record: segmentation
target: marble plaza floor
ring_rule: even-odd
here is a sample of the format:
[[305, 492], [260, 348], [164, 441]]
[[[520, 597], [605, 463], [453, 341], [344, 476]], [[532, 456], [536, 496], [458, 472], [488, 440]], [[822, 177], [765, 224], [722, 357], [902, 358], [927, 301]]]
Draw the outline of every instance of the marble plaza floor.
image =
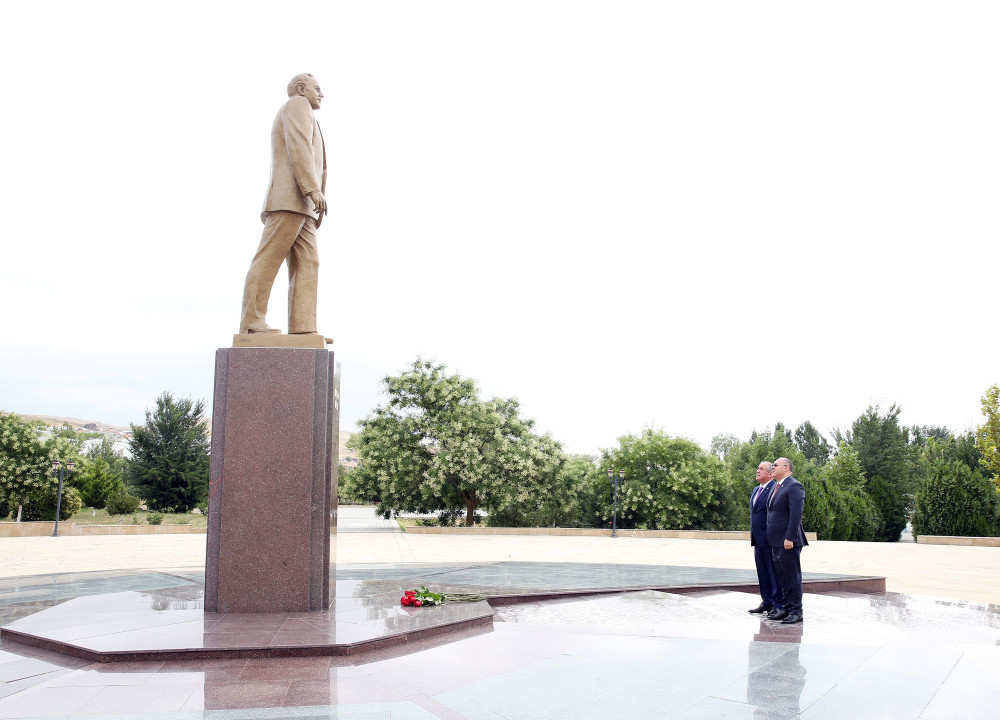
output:
[[[479, 587], [522, 591], [584, 589], [606, 585], [611, 594], [494, 604], [492, 624], [346, 656], [95, 663], [13, 643], [0, 642], [0, 717], [193, 720], [259, 718], [503, 719], [530, 718], [865, 718], [1000, 718], [1000, 605], [900, 592], [806, 594], [804, 625], [787, 627], [746, 613], [759, 599], [751, 592], [713, 588], [683, 592], [624, 589], [639, 584], [661, 584], [664, 573], [677, 573], [678, 580], [737, 584], [748, 567], [723, 568], [631, 565], [626, 562], [533, 562], [515, 557], [508, 560], [342, 563], [337, 566], [338, 596], [355, 598], [408, 586], [418, 578], [430, 586]], [[158, 557], [144, 544], [147, 568], [47, 573], [40, 568], [0, 580], [0, 626], [15, 623], [74, 600], [131, 592], [162, 604], [190, 602], [204, 578], [199, 566], [176, 567], [177, 556]], [[383, 606], [367, 621], [379, 623], [401, 609]], [[562, 555], [575, 558], [581, 546], [567, 537]], [[491, 553], [504, 555], [506, 538], [495, 535]], [[704, 555], [720, 552], [718, 542], [704, 541]], [[972, 566], [984, 562], [979, 552], [969, 555]], [[1000, 582], [983, 574], [982, 586]], [[669, 555], [670, 540], [658, 545]], [[59, 547], [71, 553], [72, 542]]]

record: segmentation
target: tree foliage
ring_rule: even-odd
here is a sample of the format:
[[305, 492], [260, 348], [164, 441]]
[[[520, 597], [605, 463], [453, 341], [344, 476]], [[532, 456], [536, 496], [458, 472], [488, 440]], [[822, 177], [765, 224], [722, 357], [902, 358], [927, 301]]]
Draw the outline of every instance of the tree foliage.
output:
[[710, 452], [718, 457], [722, 460], [725, 460], [733, 449], [739, 444], [739, 440], [735, 435], [729, 434], [718, 434], [711, 439]]
[[792, 460], [794, 477], [801, 482], [806, 492], [802, 524], [806, 532], [815, 532], [820, 540], [873, 540], [881, 524], [881, 516], [875, 504], [863, 489], [864, 476], [856, 452], [848, 445], [842, 444], [839, 451], [821, 467], [806, 456], [783, 426], [778, 424], [773, 431], [753, 432], [750, 440], [739, 444], [731, 450], [727, 458], [727, 467], [736, 494], [740, 501], [740, 516], [735, 526], [746, 530], [749, 526], [749, 515], [744, 511], [742, 500], [748, 497], [756, 482], [754, 477], [757, 466], [763, 461], [772, 462], [781, 456]]
[[609, 485], [606, 473], [598, 467], [595, 456], [570, 456], [563, 467], [560, 474], [562, 481], [574, 487], [574, 505], [572, 517], [566, 519], [560, 526], [601, 527], [607, 525], [604, 519], [610, 502], [610, 496], [606, 489]]
[[[620, 527], [650, 529], [726, 529], [732, 525], [738, 512], [732, 487], [722, 462], [715, 455], [705, 452], [695, 443], [687, 439], [671, 437], [660, 431], [646, 429], [639, 435], [627, 435], [618, 439], [618, 447], [604, 453], [601, 463], [602, 470], [625, 469], [625, 481], [620, 484], [618, 501]], [[612, 488], [605, 475], [606, 495], [603, 521], [611, 521]]]
[[[54, 521], [56, 513], [58, 489], [58, 480], [56, 483], [30, 495], [23, 503], [21, 521]], [[65, 482], [65, 475], [61, 501], [59, 504], [60, 520], [68, 520], [81, 509], [83, 505], [80, 495], [76, 489]]]
[[834, 540], [870, 541], [875, 539], [882, 525], [881, 514], [871, 498], [864, 489], [865, 476], [856, 451], [850, 444], [841, 442], [834, 457], [823, 467], [819, 481], [828, 510], [826, 523], [820, 538]]
[[0, 413], [0, 502], [4, 507], [4, 516], [17, 510], [18, 506], [46, 493], [57, 481], [53, 476], [48, 452], [39, 439], [39, 424], [26, 421], [14, 413]]
[[111, 463], [103, 456], [85, 458], [74, 474], [74, 486], [79, 492], [82, 501], [85, 506], [100, 509], [104, 508], [109, 497], [125, 489], [123, 470], [124, 462], [120, 466]]
[[988, 389], [981, 399], [982, 412], [985, 418], [985, 422], [976, 432], [976, 444], [981, 456], [981, 465], [1000, 491], [1000, 385], [994, 384]]
[[796, 448], [807, 458], [819, 466], [825, 465], [831, 455], [832, 449], [828, 441], [815, 427], [811, 422], [805, 421], [796, 428], [793, 437]]
[[548, 436], [534, 434], [532, 421], [520, 418], [517, 400], [497, 398], [483, 401], [473, 380], [447, 373], [445, 366], [417, 359], [410, 368], [398, 375], [384, 378], [382, 384], [389, 401], [359, 423], [360, 431], [351, 438], [349, 446], [359, 455], [359, 466], [352, 472], [350, 489], [353, 496], [376, 504], [377, 511], [386, 518], [401, 512], [440, 512], [449, 519], [464, 511], [467, 525], [473, 523], [478, 508], [514, 519], [542, 508], [566, 461], [558, 444]]
[[127, 466], [127, 477], [136, 495], [145, 499], [150, 510], [171, 508], [177, 512], [187, 512], [207, 494], [210, 451], [206, 429], [203, 422], [204, 404], [202, 400], [195, 402], [188, 398], [175, 399], [169, 392], [157, 398], [154, 412], [147, 409], [145, 425], [131, 425], [132, 437], [129, 442], [132, 457]]
[[585, 458], [566, 458], [559, 470], [551, 475], [545, 487], [540, 488], [540, 496], [532, 502], [513, 501], [491, 511], [486, 519], [488, 525], [494, 527], [573, 527], [581, 524], [582, 505], [581, 501], [585, 479], [589, 473], [596, 473], [597, 469], [592, 460]]
[[907, 523], [907, 509], [911, 496], [908, 444], [908, 432], [897, 422], [901, 409], [894, 404], [882, 415], [878, 406], [871, 406], [855, 420], [847, 439], [856, 451], [866, 478], [865, 490], [877, 506], [882, 517], [882, 526], [875, 538], [880, 541], [897, 541]]
[[109, 515], [127, 515], [135, 513], [139, 510], [140, 504], [140, 500], [125, 489], [121, 489], [108, 497], [106, 501], [105, 508]]
[[839, 445], [836, 455], [825, 469], [825, 476], [839, 489], [856, 491], [862, 490], [865, 484], [865, 474], [857, 453], [851, 444], [842, 441]]
[[954, 441], [940, 443], [931, 439], [921, 457], [921, 464], [924, 468], [915, 495], [913, 522], [913, 535], [988, 536], [1000, 534], [1000, 495], [995, 486], [978, 471], [956, 457]]
[[[815, 466], [807, 462], [802, 454], [795, 446], [789, 435], [779, 423], [773, 433], [767, 430], [760, 432], [753, 430], [750, 440], [738, 444], [731, 449], [726, 458], [726, 464], [735, 495], [739, 499], [740, 513], [734, 524], [736, 528], [749, 530], [749, 512], [743, 512], [743, 498], [748, 500], [752, 489], [756, 486], [755, 473], [760, 462], [772, 462], [779, 457], [788, 457], [793, 463], [794, 475], [804, 486], [815, 473]], [[803, 518], [804, 530], [816, 532], [817, 499], [808, 495], [808, 486]]]

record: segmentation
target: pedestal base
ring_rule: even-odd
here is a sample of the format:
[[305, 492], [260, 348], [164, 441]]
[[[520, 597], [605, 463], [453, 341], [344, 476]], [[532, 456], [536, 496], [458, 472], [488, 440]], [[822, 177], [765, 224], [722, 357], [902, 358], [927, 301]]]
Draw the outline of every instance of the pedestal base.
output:
[[206, 567], [205, 611], [223, 613], [257, 613], [319, 611], [330, 606], [331, 535], [335, 536], [336, 478], [339, 403], [333, 354], [325, 350], [268, 348], [225, 348], [217, 351]]
[[233, 336], [233, 347], [245, 348], [252, 347], [283, 348], [302, 348], [325, 349], [326, 345], [334, 343], [332, 339], [318, 334], [237, 334]]

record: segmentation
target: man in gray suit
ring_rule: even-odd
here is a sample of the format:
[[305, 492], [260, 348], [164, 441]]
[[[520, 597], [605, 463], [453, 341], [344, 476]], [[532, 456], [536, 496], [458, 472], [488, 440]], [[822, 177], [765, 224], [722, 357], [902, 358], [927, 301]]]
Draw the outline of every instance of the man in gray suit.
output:
[[246, 276], [239, 333], [281, 333], [278, 329], [268, 326], [265, 320], [271, 288], [282, 261], [287, 261], [289, 275], [288, 334], [317, 334], [316, 321], [318, 258], [316, 231], [328, 209], [324, 195], [327, 170], [323, 136], [312, 111], [319, 109], [323, 96], [318, 83], [311, 74], [299, 74], [287, 86], [289, 99], [278, 112], [271, 130], [272, 157], [271, 176], [261, 218], [264, 225], [263, 237]]

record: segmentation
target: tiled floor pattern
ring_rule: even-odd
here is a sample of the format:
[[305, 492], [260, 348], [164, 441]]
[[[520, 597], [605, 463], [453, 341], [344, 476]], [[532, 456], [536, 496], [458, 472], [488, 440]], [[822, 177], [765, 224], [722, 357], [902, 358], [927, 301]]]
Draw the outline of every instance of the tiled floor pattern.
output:
[[[805, 595], [806, 624], [788, 627], [746, 614], [758, 599], [747, 593], [706, 591], [688, 596], [646, 591], [576, 599], [547, 600], [497, 608], [494, 628], [473, 630], [356, 657], [95, 664], [14, 645], [0, 646], [0, 718], [136, 718], [140, 720], [221, 720], [305, 718], [518, 720], [522, 718], [736, 719], [967, 720], [1000, 718], [1000, 606], [898, 595]], [[62, 583], [51, 575], [48, 595], [37, 587], [24, 595], [0, 583], [0, 600], [7, 609], [60, 601], [72, 586], [93, 590], [105, 581], [122, 583], [127, 575], [89, 576]], [[128, 581], [137, 585], [160, 580], [135, 573]], [[359, 577], [375, 569], [353, 568]], [[426, 574], [441, 567], [424, 565]], [[341, 583], [361, 580], [339, 576]]]

